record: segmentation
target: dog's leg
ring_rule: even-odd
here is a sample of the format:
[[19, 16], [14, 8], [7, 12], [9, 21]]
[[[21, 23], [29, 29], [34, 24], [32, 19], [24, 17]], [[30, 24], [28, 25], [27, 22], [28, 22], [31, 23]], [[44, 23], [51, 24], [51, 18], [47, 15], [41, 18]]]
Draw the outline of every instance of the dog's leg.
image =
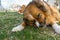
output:
[[60, 25], [59, 25], [56, 23], [55, 22], [52, 26], [56, 33], [60, 34]]
[[23, 30], [25, 27], [25, 23], [23, 22], [22, 24], [18, 25], [18, 26], [13, 28], [12, 31], [13, 32], [15, 32]]

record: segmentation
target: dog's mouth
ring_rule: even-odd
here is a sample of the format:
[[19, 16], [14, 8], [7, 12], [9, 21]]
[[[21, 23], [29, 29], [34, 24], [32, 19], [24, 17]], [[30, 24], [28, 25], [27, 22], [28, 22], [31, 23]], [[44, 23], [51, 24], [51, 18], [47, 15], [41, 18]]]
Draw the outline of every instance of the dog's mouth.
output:
[[23, 20], [26, 24], [27, 25], [31, 25], [29, 26], [35, 25], [35, 20], [29, 20], [25, 18], [23, 18]]
[[43, 27], [44, 24], [42, 23], [40, 23], [36, 20], [32, 20], [32, 21], [27, 19], [23, 19], [27, 26], [28, 25], [36, 27], [39, 27], [37, 28], [42, 27]]

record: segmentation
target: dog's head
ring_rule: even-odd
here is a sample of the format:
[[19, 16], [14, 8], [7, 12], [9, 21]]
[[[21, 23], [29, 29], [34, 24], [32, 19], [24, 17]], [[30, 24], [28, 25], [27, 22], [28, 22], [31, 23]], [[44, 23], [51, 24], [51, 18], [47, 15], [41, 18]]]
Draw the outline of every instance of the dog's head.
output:
[[[35, 25], [35, 23], [38, 24], [42, 23], [43, 24], [44, 24], [43, 21], [44, 23], [45, 18], [45, 14], [44, 14], [43, 10], [38, 8], [35, 2], [31, 2], [26, 8], [24, 12], [24, 20], [27, 25], [31, 25], [29, 24], [33, 25], [31, 24]], [[41, 6], [41, 5], [40, 4], [40, 6]], [[38, 23], [38, 22], [39, 22], [40, 23]]]

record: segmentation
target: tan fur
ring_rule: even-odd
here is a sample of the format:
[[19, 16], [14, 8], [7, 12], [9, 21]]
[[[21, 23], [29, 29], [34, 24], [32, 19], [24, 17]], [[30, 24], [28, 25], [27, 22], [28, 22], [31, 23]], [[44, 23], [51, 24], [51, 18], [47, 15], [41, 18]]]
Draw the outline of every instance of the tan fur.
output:
[[[60, 20], [60, 16], [59, 12], [55, 6], [52, 6], [43, 1], [39, 1], [35, 0], [38, 2], [33, 1], [29, 3], [27, 7], [26, 6], [22, 12], [25, 13], [22, 15], [24, 15], [22, 24], [17, 26], [18, 27], [14, 27], [12, 30], [13, 32], [18, 31], [19, 31], [23, 30], [26, 26], [39, 27], [41, 25], [44, 27], [40, 29], [42, 29], [42, 30], [46, 28], [47, 25], [52, 25], [52, 27], [55, 31], [55, 32], [60, 34], [60, 27], [57, 23], [57, 20], [59, 24]], [[22, 9], [23, 9], [23, 8], [22, 7]]]
[[24, 11], [26, 6], [24, 5], [22, 5], [19, 10], [18, 13], [20, 14], [24, 12], [22, 11]]
[[[43, 23], [44, 21], [44, 19], [47, 25], [51, 24], [51, 25], [55, 23], [53, 22], [59, 21], [60, 23], [60, 18], [59, 14], [60, 16], [59, 12], [56, 7], [49, 5], [42, 1], [42, 3], [41, 1], [39, 2], [44, 4], [43, 6], [44, 6], [47, 11], [45, 12], [37, 7], [41, 7], [40, 6], [36, 7], [38, 6], [33, 2], [32, 2], [29, 4], [28, 5], [24, 11], [23, 14], [24, 12], [24, 18], [28, 20], [30, 21], [28, 22], [29, 24], [31, 20], [36, 20], [40, 23]], [[39, 13], [41, 17], [39, 18], [38, 19], [38, 15]], [[31, 15], [33, 17], [28, 16]], [[39, 4], [39, 5], [40, 5], [40, 4]], [[41, 5], [41, 6], [42, 6], [42, 5]]]

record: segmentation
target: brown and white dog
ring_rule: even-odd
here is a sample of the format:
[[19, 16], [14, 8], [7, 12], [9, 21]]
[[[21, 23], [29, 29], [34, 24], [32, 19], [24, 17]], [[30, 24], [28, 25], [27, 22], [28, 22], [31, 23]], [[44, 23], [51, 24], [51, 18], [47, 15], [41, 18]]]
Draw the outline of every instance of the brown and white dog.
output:
[[52, 27], [55, 31], [56, 32], [60, 34], [60, 26], [56, 23], [59, 23], [60, 21], [60, 16], [59, 12], [56, 7], [50, 5], [43, 1], [39, 1], [39, 3], [34, 1], [33, 1], [31, 2], [30, 2], [23, 12], [24, 14], [23, 22], [20, 26], [19, 24], [18, 26], [13, 28], [12, 31], [14, 32], [23, 30], [27, 25], [33, 26], [36, 27], [43, 26], [44, 27], [48, 25], [52, 25]]

